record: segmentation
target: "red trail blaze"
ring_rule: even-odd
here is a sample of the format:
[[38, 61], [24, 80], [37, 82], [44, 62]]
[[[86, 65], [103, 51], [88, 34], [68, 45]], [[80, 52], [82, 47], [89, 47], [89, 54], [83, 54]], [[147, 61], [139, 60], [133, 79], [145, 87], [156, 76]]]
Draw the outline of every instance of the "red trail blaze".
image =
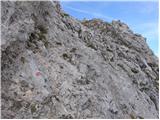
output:
[[36, 76], [40, 76], [42, 74], [39, 72], [40, 71], [36, 72]]

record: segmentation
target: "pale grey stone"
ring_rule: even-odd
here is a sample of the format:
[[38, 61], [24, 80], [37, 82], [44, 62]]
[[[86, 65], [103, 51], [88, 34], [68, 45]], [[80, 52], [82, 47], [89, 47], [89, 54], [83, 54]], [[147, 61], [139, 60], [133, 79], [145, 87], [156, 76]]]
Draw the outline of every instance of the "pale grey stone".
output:
[[136, 34], [124, 23], [120, 21], [114, 21], [110, 23], [97, 19], [80, 21], [65, 13], [61, 8], [59, 2], [49, 1], [24, 1], [26, 2], [20, 1], [4, 1], [1, 2], [2, 8], [1, 16], [2, 24], [1, 26], [2, 30], [2, 46], [1, 44], [2, 52], [2, 72], [1, 82], [2, 88], [1, 90], [2, 96], [1, 100], [2, 118], [59, 118], [119, 118], [123, 119], [128, 118], [158, 118], [159, 108], [158, 109], [159, 74], [158, 59], [153, 53], [148, 46], [145, 39], [140, 35]]

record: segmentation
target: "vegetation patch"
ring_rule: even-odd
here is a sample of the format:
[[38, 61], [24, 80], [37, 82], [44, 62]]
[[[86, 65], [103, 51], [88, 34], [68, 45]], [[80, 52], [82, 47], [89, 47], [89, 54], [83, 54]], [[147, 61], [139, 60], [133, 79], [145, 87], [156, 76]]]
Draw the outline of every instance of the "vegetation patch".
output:
[[66, 13], [62, 14], [65, 16], [69, 16], [70, 15]]
[[65, 60], [69, 59], [70, 58], [68, 54], [65, 53], [62, 55]]
[[63, 12], [62, 17], [69, 17], [69, 14], [65, 13], [64, 14]]
[[49, 43], [46, 37], [46, 35], [48, 31], [49, 30], [45, 27], [41, 25], [38, 25], [36, 28], [36, 30], [30, 34], [29, 39], [27, 42], [27, 47], [33, 50], [34, 54], [39, 48], [39, 47], [37, 43], [39, 42], [37, 41], [42, 41], [43, 42], [45, 47], [48, 48]]
[[136, 116], [132, 114], [130, 114], [130, 118], [132, 119], [136, 119]]
[[64, 53], [62, 56], [64, 60], [65, 60], [73, 64], [74, 64], [72, 60], [72, 55], [70, 54]]
[[37, 108], [36, 110], [36, 106], [37, 105], [33, 104], [31, 106], [31, 113], [34, 114], [32, 113], [36, 112]]
[[37, 28], [42, 32], [40, 33], [47, 34], [48, 30], [45, 26], [41, 25], [38, 25]]
[[154, 83], [155, 87], [159, 90], [159, 83], [158, 78]]

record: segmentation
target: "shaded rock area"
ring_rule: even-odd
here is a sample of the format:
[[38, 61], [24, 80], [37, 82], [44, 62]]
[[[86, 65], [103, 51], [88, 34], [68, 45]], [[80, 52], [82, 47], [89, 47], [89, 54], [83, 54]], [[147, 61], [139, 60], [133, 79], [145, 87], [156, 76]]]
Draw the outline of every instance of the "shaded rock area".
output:
[[36, 1], [12, 2], [8, 1], [6, 2], [1, 2], [2, 9], [1, 10], [2, 32], [1, 51], [2, 49], [1, 64], [1, 108], [2, 118], [64, 118], [62, 119], [71, 118], [124, 118], [159, 118], [158, 114], [159, 110], [158, 106], [159, 88], [159, 75], [158, 59], [150, 49], [146, 43], [146, 39], [140, 35], [135, 33], [125, 24], [120, 21], [113, 21], [110, 23], [98, 19], [78, 21], [63, 11], [58, 2], [44, 1]]

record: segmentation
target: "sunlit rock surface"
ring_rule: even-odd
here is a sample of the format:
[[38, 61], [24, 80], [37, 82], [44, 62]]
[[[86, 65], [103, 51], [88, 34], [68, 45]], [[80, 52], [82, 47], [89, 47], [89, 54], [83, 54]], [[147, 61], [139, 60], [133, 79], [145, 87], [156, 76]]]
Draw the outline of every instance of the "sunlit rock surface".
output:
[[102, 118], [157, 118], [159, 113], [158, 102], [159, 92], [158, 79], [159, 70], [158, 63], [158, 58], [155, 56], [146, 43], [146, 39], [130, 30], [127, 25], [120, 21], [114, 21], [111, 23], [105, 22], [99, 19], [79, 21], [64, 12], [61, 8], [59, 3], [50, 1], [42, 2], [1, 2], [1, 19], [2, 23], [1, 28], [2, 32], [1, 41], [1, 48], [2, 52], [1, 63], [1, 108], [2, 118]]

